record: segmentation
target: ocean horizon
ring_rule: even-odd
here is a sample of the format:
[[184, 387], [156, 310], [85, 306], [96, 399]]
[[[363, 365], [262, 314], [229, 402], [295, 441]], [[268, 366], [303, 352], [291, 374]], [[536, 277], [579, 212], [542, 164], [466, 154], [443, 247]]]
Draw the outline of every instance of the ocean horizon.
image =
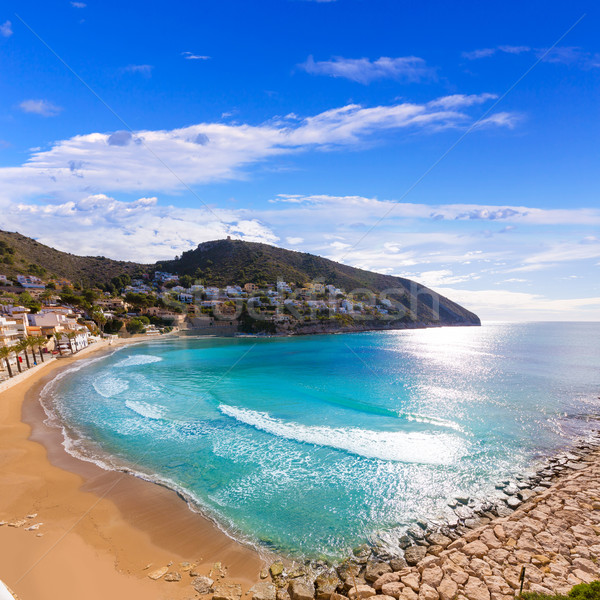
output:
[[53, 424], [62, 427], [68, 452], [111, 469], [125, 469], [178, 490], [196, 508], [237, 539], [295, 558], [342, 558], [354, 547], [366, 542], [397, 549], [398, 539], [418, 519], [440, 522], [452, 515], [449, 505], [456, 496], [468, 496], [477, 504], [501, 495], [495, 484], [531, 473], [542, 459], [565, 448], [594, 429], [600, 403], [598, 392], [600, 323], [495, 323], [474, 327], [456, 327], [281, 338], [171, 338], [148, 341], [81, 362], [60, 374], [44, 388], [41, 400]]

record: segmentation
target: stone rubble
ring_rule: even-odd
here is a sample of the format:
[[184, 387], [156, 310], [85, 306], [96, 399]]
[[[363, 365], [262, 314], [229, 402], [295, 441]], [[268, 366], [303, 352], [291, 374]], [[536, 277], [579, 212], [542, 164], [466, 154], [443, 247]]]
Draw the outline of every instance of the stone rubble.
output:
[[[580, 443], [568, 453], [551, 459], [531, 477], [518, 477], [516, 482], [502, 481], [495, 487], [502, 492], [502, 500], [477, 505], [472, 498], [458, 497], [448, 504], [457, 516], [444, 525], [431, 528], [427, 522], [418, 521], [399, 539], [397, 556], [391, 558], [377, 547], [362, 546], [354, 551], [354, 555], [336, 567], [322, 567], [317, 577], [308, 575], [319, 571], [312, 565], [289, 572], [282, 562], [273, 563], [269, 569], [277, 600], [448, 600], [513, 600], [519, 591], [521, 570], [525, 566], [524, 591], [565, 594], [576, 584], [600, 579], [600, 451], [597, 437], [595, 442]], [[256, 586], [249, 591], [252, 600], [274, 600]]]

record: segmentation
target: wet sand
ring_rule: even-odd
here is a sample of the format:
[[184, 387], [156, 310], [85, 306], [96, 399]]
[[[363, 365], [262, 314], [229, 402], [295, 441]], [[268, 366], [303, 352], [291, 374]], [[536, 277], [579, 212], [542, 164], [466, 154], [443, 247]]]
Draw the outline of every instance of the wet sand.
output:
[[[173, 491], [127, 474], [108, 472], [93, 464], [75, 459], [63, 449], [61, 432], [44, 424], [46, 416], [39, 402], [39, 394], [44, 385], [61, 370], [99, 350], [107, 351], [104, 346], [80, 356], [62, 358], [35, 372], [27, 379], [0, 394], [0, 523], [7, 522], [0, 526], [0, 578], [24, 600], [127, 599], [188, 599], [199, 597], [191, 585], [192, 578], [183, 563], [196, 564], [194, 571], [218, 581], [240, 583], [245, 592], [256, 581], [263, 563], [257, 552], [232, 540], [208, 519], [191, 511], [185, 502]], [[182, 575], [180, 582], [152, 581], [147, 574], [166, 566]], [[37, 529], [27, 530], [38, 523], [44, 523]]]

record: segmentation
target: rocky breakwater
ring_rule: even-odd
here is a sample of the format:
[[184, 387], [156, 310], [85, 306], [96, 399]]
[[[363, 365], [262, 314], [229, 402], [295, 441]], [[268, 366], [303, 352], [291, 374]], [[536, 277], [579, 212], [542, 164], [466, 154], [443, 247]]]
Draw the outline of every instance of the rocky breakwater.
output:
[[250, 590], [254, 600], [356, 600], [372, 597], [377, 600], [512, 600], [520, 589], [520, 577], [524, 566], [523, 590], [542, 593], [566, 593], [576, 584], [600, 578], [600, 452], [597, 441], [578, 444], [568, 453], [551, 459], [532, 476], [498, 483], [504, 498], [479, 505], [467, 498], [458, 498], [453, 503], [456, 517], [445, 523], [432, 526], [425, 522], [416, 523], [400, 541], [400, 547], [395, 558], [381, 548], [364, 546], [355, 550], [354, 555], [336, 567], [316, 563], [309, 566], [287, 568], [281, 563], [275, 563], [262, 576], [265, 580]]

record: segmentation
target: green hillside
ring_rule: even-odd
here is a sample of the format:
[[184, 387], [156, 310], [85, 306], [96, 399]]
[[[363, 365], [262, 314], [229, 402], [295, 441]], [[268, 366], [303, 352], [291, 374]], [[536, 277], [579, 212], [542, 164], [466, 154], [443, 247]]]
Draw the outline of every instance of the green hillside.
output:
[[0, 273], [9, 277], [14, 277], [19, 274], [25, 274], [36, 275], [44, 279], [57, 277], [69, 279], [74, 283], [80, 283], [84, 285], [97, 285], [109, 282], [113, 277], [123, 274], [134, 275], [148, 270], [149, 266], [130, 262], [118, 261], [102, 257], [83, 257], [59, 251], [18, 233], [8, 232], [0, 230]]
[[[395, 290], [389, 297], [412, 309], [417, 308], [417, 320], [427, 322], [435, 320], [434, 303], [428, 289], [410, 280], [354, 268], [311, 254], [292, 251], [264, 244], [229, 239], [202, 243], [195, 249], [186, 252], [178, 259], [157, 264], [158, 269], [191, 276], [206, 283], [221, 286], [251, 282], [260, 285], [277, 282], [278, 277], [291, 284], [302, 285], [315, 280], [334, 285], [348, 292], [362, 288], [376, 292]], [[445, 323], [463, 323], [479, 324], [479, 317], [443, 296], [438, 296], [440, 320]], [[418, 301], [415, 306], [415, 293]]]
[[296, 286], [302, 286], [310, 282], [320, 282], [334, 285], [348, 293], [357, 290], [369, 290], [375, 293], [385, 292], [389, 299], [407, 308], [408, 320], [436, 324], [480, 324], [479, 318], [465, 308], [413, 281], [354, 268], [311, 254], [292, 251], [264, 244], [227, 239], [202, 243], [197, 248], [183, 253], [181, 257], [152, 265], [112, 260], [104, 257], [83, 257], [59, 251], [18, 233], [0, 231], [0, 273], [12, 277], [21, 274], [36, 275], [46, 280], [54, 277], [65, 278], [85, 286], [104, 285], [113, 278], [125, 274], [134, 276], [157, 270], [169, 271], [181, 275], [189, 275], [207, 285], [223, 286], [236, 284], [255, 283], [262, 287], [281, 279]]

